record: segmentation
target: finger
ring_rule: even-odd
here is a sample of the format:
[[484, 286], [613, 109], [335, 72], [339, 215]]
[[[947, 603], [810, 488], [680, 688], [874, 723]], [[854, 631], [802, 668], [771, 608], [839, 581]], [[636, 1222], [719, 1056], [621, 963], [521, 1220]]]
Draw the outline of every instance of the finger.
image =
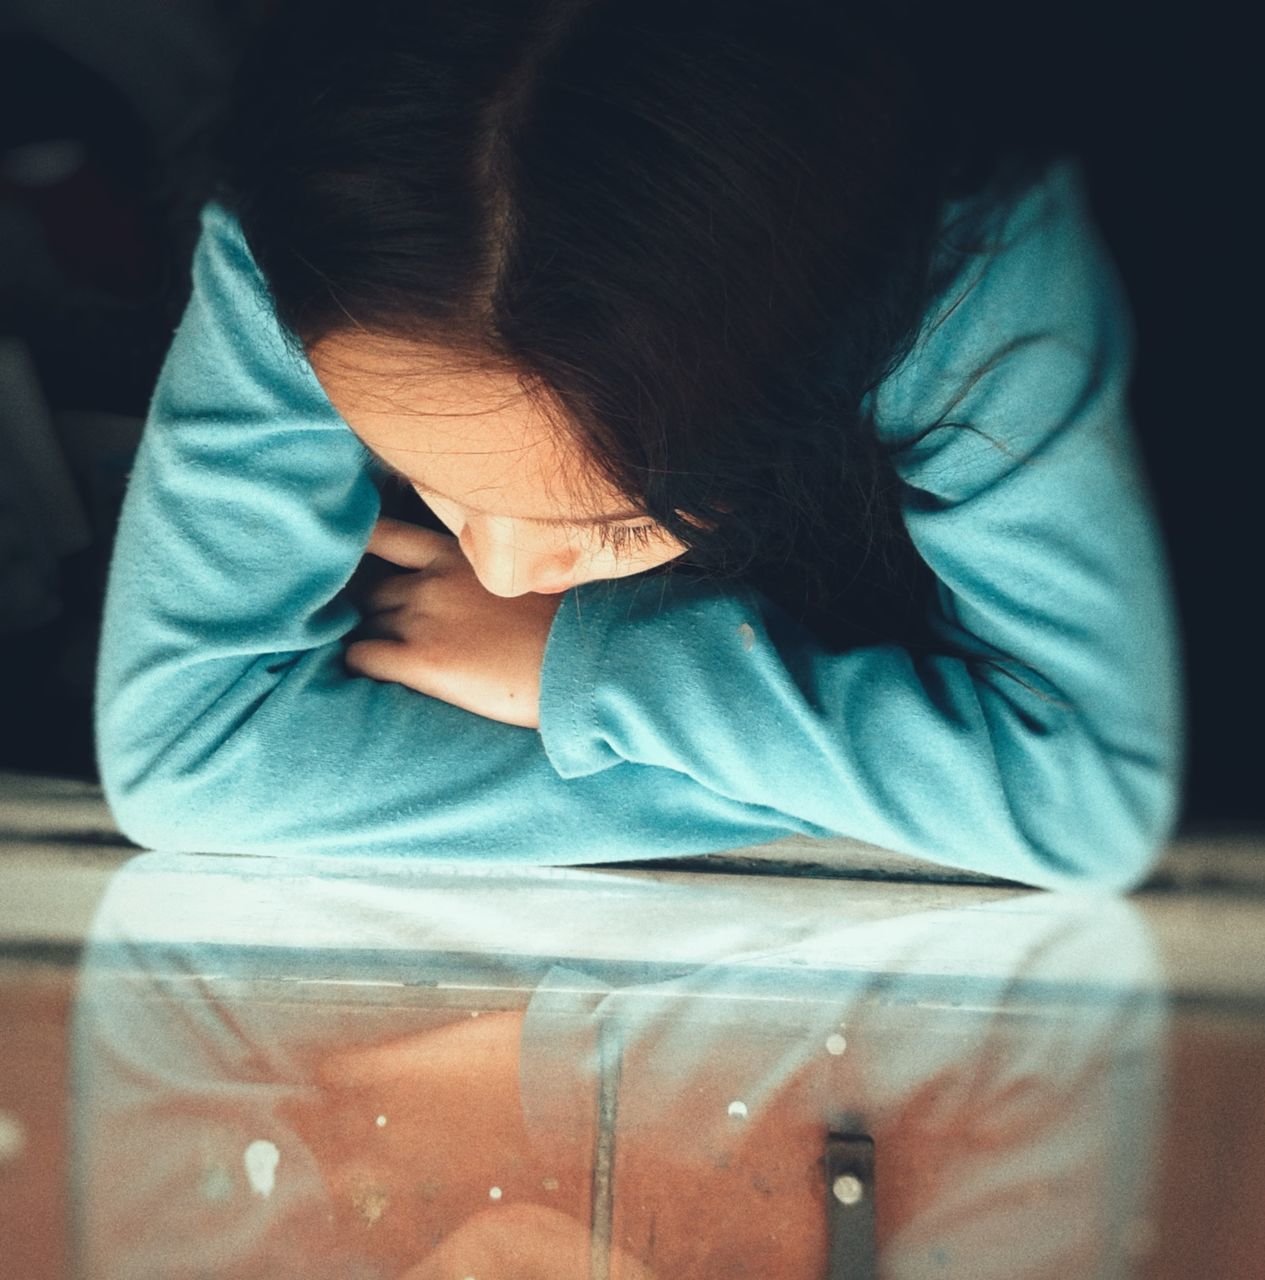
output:
[[365, 640], [387, 640], [402, 642], [406, 639], [401, 630], [400, 605], [367, 611], [353, 633], [357, 642]]
[[375, 584], [366, 596], [365, 603], [365, 613], [371, 613], [391, 609], [396, 609], [416, 604], [419, 594], [419, 583], [426, 582], [426, 575], [419, 572], [391, 572], [389, 576]]
[[379, 517], [365, 550], [397, 566], [419, 570], [428, 568], [451, 553], [456, 544], [451, 535], [444, 534], [389, 517]]
[[357, 641], [348, 646], [344, 656], [345, 666], [354, 673], [383, 682], [407, 683], [416, 689], [416, 662], [410, 666], [408, 659], [411, 650], [409, 645], [395, 638], [371, 638]]

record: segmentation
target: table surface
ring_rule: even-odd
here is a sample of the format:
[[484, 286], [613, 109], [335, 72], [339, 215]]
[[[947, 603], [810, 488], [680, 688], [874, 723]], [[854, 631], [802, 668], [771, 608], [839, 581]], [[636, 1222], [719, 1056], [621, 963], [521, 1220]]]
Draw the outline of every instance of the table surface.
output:
[[515, 868], [357, 859], [191, 856], [135, 851], [117, 837], [93, 787], [9, 776], [0, 788], [0, 1257], [21, 1277], [298, 1276], [444, 1278], [826, 1277], [843, 1257], [858, 1275], [870, 1248], [882, 1276], [1258, 1278], [1265, 1244], [1265, 1126], [1258, 1103], [1265, 1049], [1265, 844], [1245, 837], [1177, 841], [1150, 884], [1129, 898], [1043, 893], [994, 882], [932, 880], [847, 842], [797, 859], [789, 842], [671, 867]]

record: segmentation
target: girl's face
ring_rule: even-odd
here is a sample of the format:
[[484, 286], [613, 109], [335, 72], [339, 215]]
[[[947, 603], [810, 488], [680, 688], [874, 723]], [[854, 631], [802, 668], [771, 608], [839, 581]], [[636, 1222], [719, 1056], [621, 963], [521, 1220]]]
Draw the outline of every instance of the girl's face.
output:
[[330, 336], [307, 352], [312, 369], [330, 401], [350, 428], [389, 468], [402, 476], [453, 534], [483, 587], [499, 597], [561, 592], [586, 581], [635, 575], [680, 556], [688, 549], [653, 520], [637, 512], [578, 458], [569, 440], [533, 407], [512, 375], [446, 370], [439, 352], [428, 358], [414, 345], [353, 333]]

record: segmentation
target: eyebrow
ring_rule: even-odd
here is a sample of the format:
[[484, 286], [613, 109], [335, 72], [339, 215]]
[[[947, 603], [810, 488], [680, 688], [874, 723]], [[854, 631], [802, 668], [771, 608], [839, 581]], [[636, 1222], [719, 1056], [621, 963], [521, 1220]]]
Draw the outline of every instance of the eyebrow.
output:
[[[630, 511], [582, 520], [563, 520], [535, 517], [515, 517], [525, 522], [557, 527], [592, 526], [603, 526], [638, 519], [648, 519], [648, 513], [639, 511]], [[361, 444], [369, 456], [388, 474], [417, 489], [446, 501], [456, 501], [418, 482], [401, 471], [361, 439]], [[478, 508], [469, 507], [465, 509], [481, 514], [493, 514]]]

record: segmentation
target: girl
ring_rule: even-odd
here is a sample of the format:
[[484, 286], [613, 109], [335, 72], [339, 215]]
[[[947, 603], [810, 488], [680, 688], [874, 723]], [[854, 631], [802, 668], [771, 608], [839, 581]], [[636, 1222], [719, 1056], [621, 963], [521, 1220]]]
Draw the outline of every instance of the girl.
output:
[[355, 853], [585, 863], [723, 851], [788, 835], [845, 835], [954, 867], [1044, 886], [1136, 884], [1173, 829], [1182, 751], [1176, 631], [1162, 554], [1126, 411], [1132, 335], [1120, 287], [1088, 216], [1076, 164], [1044, 148], [1003, 146], [935, 82], [889, 5], [882, 22], [851, 5], [755, 0], [361, 0], [281, 7], [245, 62], [216, 146], [217, 184], [202, 208], [191, 295], [155, 392], [114, 549], [99, 669], [97, 728], [102, 783], [124, 832], [140, 843], [176, 850]]

